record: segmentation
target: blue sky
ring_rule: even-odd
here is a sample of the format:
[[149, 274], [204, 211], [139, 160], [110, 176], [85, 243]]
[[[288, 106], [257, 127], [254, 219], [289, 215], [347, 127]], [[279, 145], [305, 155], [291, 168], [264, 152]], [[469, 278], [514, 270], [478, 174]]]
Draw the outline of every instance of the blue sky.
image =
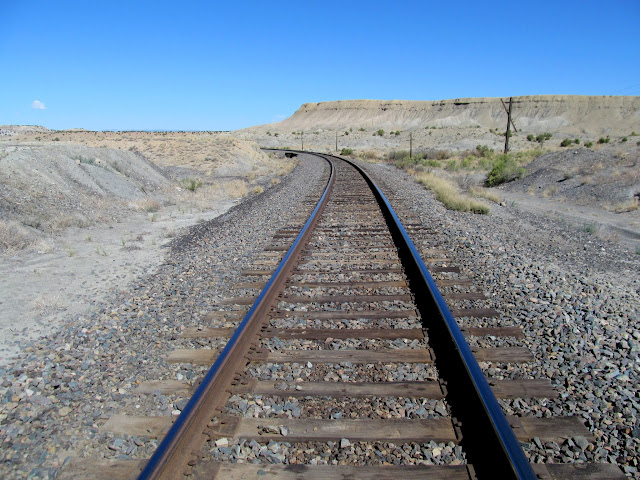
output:
[[389, 99], [430, 100], [483, 96], [511, 96], [535, 94], [640, 95], [640, 4], [638, 0], [600, 2], [588, 1], [406, 1], [259, 1], [229, 2], [113, 0], [107, 1], [0, 0], [0, 124], [36, 124], [56, 129], [231, 130], [276, 121], [291, 115], [302, 103], [349, 99]]

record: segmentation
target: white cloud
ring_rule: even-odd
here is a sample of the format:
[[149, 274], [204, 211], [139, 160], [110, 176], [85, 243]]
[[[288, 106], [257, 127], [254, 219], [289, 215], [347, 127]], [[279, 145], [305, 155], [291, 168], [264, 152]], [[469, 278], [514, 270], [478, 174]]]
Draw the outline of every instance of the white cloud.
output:
[[34, 109], [38, 109], [42, 110], [46, 109], [46, 107], [44, 103], [38, 100], [34, 100], [31, 105], [32, 108]]

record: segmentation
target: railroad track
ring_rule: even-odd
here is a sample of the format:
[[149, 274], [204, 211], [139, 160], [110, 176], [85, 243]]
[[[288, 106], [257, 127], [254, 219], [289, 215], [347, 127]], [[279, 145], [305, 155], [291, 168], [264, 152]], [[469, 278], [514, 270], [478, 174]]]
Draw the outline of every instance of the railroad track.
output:
[[[138, 478], [259, 478], [308, 479], [351, 478], [571, 478], [626, 478], [614, 464], [530, 464], [518, 441], [558, 442], [576, 438], [594, 440], [578, 417], [525, 418], [504, 416], [496, 398], [554, 397], [558, 394], [547, 380], [531, 379], [492, 381], [488, 383], [477, 362], [531, 362], [534, 356], [523, 347], [469, 348], [464, 336], [522, 337], [522, 329], [513, 327], [476, 327], [459, 330], [455, 317], [492, 317], [498, 313], [482, 306], [483, 295], [447, 260], [445, 251], [420, 247], [431, 232], [405, 212], [395, 212], [385, 197], [360, 169], [338, 158], [322, 155], [333, 167], [322, 200], [311, 199], [301, 208], [302, 232], [297, 224], [281, 229], [252, 269], [243, 270], [238, 297], [229, 299], [208, 317], [211, 326], [184, 330], [183, 337], [227, 339], [225, 349], [183, 349], [173, 352], [168, 361], [213, 365], [196, 389], [177, 381], [151, 381], [139, 386], [137, 392], [194, 392], [179, 418], [114, 416], [101, 428], [121, 434], [145, 434], [163, 439], [149, 462], [113, 466], [111, 477]], [[404, 227], [399, 220], [398, 213], [405, 217]]]

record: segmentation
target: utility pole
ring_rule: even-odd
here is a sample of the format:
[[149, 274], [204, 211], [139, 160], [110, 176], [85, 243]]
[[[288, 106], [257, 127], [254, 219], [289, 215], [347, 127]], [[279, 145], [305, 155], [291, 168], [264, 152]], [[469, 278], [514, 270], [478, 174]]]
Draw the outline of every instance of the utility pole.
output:
[[507, 113], [507, 128], [505, 136], [505, 146], [504, 153], [507, 154], [509, 150], [510, 127], [513, 126], [514, 132], [518, 132], [511, 118], [512, 106], [512, 96], [509, 100], [509, 105], [508, 110], [503, 100], [501, 99], [504, 108]]
[[410, 159], [412, 156], [412, 132], [410, 132]]

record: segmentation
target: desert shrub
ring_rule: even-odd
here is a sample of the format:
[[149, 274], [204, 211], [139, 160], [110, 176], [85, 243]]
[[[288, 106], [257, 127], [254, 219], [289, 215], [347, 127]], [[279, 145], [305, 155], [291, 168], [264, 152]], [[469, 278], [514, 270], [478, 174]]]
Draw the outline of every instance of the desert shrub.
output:
[[608, 136], [606, 137], [602, 137], [598, 140], [598, 144], [602, 144], [609, 143], [610, 141], [610, 137]]
[[593, 142], [589, 141], [590, 142], [586, 142], [585, 145], [586, 148], [591, 148], [593, 146]]
[[367, 130], [363, 127], [362, 127], [358, 129], [360, 130], [359, 131], [363, 132]]
[[460, 162], [460, 167], [464, 169], [468, 169], [472, 168], [473, 162], [472, 157], [466, 156]]
[[83, 157], [82, 155], [78, 155], [73, 157], [72, 158], [82, 164], [95, 165], [95, 159], [93, 158]]
[[349, 131], [345, 131], [344, 134], [346, 136], [350, 135], [349, 134]]
[[486, 184], [490, 187], [521, 178], [526, 174], [526, 170], [518, 165], [515, 159], [509, 155], [501, 155], [497, 157], [493, 167], [487, 175]]
[[451, 159], [446, 162], [445, 168], [450, 171], [456, 171], [460, 169], [460, 165], [458, 163], [455, 159]]
[[479, 157], [487, 157], [494, 153], [493, 149], [491, 149], [486, 145], [477, 145], [474, 154]]
[[552, 134], [547, 132], [548, 133], [539, 134], [535, 139], [537, 142], [543, 144], [544, 142], [545, 141], [550, 139], [551, 137], [552, 139]]
[[628, 138], [627, 137], [623, 137], [621, 141], [622, 142], [627, 142], [628, 140]]
[[574, 139], [574, 144], [579, 145], [580, 143], [580, 139], [576, 139], [578, 138]]
[[526, 139], [531, 142], [535, 140], [535, 136], [532, 134], [528, 134], [530, 135], [527, 135]]
[[351, 155], [353, 154], [353, 150], [349, 148], [342, 148], [341, 153], [341, 155]]
[[8, 251], [21, 250], [27, 248], [32, 242], [32, 237], [28, 230], [19, 223], [12, 220], [0, 220], [0, 253]]
[[639, 201], [638, 197], [634, 197], [624, 202], [620, 202], [612, 205], [605, 205], [605, 209], [618, 213], [630, 212], [639, 209]]
[[195, 192], [198, 188], [202, 187], [203, 183], [201, 180], [190, 178], [185, 178], [180, 181], [180, 185], [184, 188], [190, 191]]
[[233, 180], [231, 181], [225, 182], [223, 187], [226, 194], [232, 198], [237, 199], [245, 197], [248, 193], [248, 185], [246, 181], [242, 180]]
[[147, 212], [151, 213], [156, 212], [160, 209], [161, 205], [154, 197], [145, 197], [132, 202], [129, 204], [134, 210]]
[[560, 146], [563, 147], [571, 146], [573, 143], [573, 141], [567, 138], [568, 139], [564, 139], [561, 143]]
[[384, 130], [382, 129], [378, 129], [380, 130], [377, 130], [376, 134], [379, 136], [383, 136], [384, 134]]
[[415, 178], [419, 183], [424, 185], [436, 194], [436, 199], [443, 203], [447, 209], [462, 211], [470, 211], [475, 213], [484, 214], [490, 213], [488, 206], [469, 197], [461, 193], [457, 186], [447, 180], [428, 172], [420, 172], [415, 174]]

